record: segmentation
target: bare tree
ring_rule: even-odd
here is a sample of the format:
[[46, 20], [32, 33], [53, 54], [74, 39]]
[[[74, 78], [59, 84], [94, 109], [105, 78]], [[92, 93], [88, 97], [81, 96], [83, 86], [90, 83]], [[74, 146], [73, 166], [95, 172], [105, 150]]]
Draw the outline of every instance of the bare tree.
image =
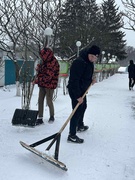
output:
[[[46, 42], [46, 38], [44, 32], [47, 27], [51, 27], [53, 30], [53, 35], [52, 48], [54, 49], [55, 44], [56, 40], [57, 29], [59, 20], [59, 15], [61, 12], [61, 3], [63, 2], [56, 0], [35, 0], [27, 1], [29, 0], [24, 0], [26, 9], [29, 11], [31, 11], [31, 13], [34, 17], [34, 18], [31, 23], [31, 26], [29, 26], [29, 33], [31, 33], [31, 36], [33, 41], [38, 48], [39, 46], [39, 49], [44, 46], [46, 46], [47, 40]], [[32, 3], [33, 5], [33, 6], [31, 5]]]
[[126, 23], [124, 28], [128, 30], [132, 30], [135, 31], [135, 4], [134, 0], [121, 0], [125, 8], [125, 9], [126, 10], [122, 11], [122, 15], [126, 18], [128, 19], [128, 23], [127, 25]]
[[[4, 76], [4, 72], [3, 74], [4, 70], [4, 62], [0, 56], [0, 81], [3, 80]], [[0, 84], [0, 86], [1, 86], [1, 85]]]
[[[57, 1], [57, 0], [5, 0], [1, 0], [0, 5], [0, 45], [1, 43], [0, 49], [5, 52], [9, 58], [13, 61], [15, 67], [16, 79], [16, 86], [17, 88], [16, 95], [20, 97], [20, 81], [22, 85], [22, 109], [29, 109], [33, 88], [33, 84], [31, 83], [32, 79], [30, 72], [30, 68], [28, 67], [24, 70], [23, 66], [27, 65], [28, 65], [29, 58], [31, 55], [33, 60], [40, 59], [39, 55], [39, 51], [41, 48], [46, 46], [47, 42], [47, 38], [44, 33], [45, 30], [48, 26], [52, 28], [54, 33], [54, 39], [56, 39], [55, 36], [57, 28], [58, 17], [58, 13], [61, 6], [61, 0]], [[21, 56], [24, 60], [21, 67], [17, 59]], [[54, 47], [56, 41], [53, 41], [52, 48]]]
[[20, 84], [19, 82], [21, 70], [22, 69], [19, 65], [17, 61], [17, 50], [20, 44], [19, 41], [20, 41], [22, 36], [23, 36], [23, 38], [26, 33], [26, 27], [28, 26], [31, 19], [29, 18], [29, 14], [27, 11], [27, 20], [25, 16], [25, 21], [23, 17], [22, 5], [22, 1], [20, 2], [17, 0], [11, 0], [13, 1], [7, 0], [1, 0], [0, 7], [0, 24], [1, 28], [0, 33], [0, 45], [1, 43], [0, 49], [6, 52], [8, 57], [12, 60], [15, 66], [16, 80], [17, 89], [16, 94], [18, 97], [20, 94]]

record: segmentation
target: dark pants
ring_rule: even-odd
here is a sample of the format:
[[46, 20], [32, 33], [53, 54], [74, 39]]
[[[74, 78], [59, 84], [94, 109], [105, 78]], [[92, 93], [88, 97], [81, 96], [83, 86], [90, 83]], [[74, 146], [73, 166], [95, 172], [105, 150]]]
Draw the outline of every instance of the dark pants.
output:
[[132, 86], [132, 89], [135, 84], [135, 78], [129, 78], [129, 87], [130, 89]]
[[39, 90], [38, 106], [39, 113], [39, 117], [43, 117], [44, 105], [44, 100], [46, 95], [47, 106], [48, 104], [49, 109], [50, 117], [53, 116], [54, 116], [54, 110], [53, 99], [52, 101], [53, 97], [54, 89], [49, 89], [40, 87]]
[[[87, 107], [87, 103], [86, 96], [85, 97], [82, 104], [80, 104], [72, 118], [71, 117], [70, 123], [69, 134], [72, 135], [76, 135], [76, 131], [77, 127], [80, 127], [84, 125], [84, 124], [83, 120], [85, 111]], [[78, 102], [74, 97], [73, 92], [72, 94], [72, 90], [69, 90], [69, 94], [71, 99], [72, 107], [72, 109], [74, 109]]]

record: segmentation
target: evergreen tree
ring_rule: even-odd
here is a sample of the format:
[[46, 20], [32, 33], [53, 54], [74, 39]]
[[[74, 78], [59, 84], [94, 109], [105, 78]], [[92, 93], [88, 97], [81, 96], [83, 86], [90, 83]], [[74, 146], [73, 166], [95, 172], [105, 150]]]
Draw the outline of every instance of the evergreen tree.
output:
[[119, 60], [125, 59], [126, 58], [126, 54], [125, 50], [126, 40], [124, 40], [125, 34], [121, 29], [123, 26], [123, 24], [121, 20], [121, 16], [119, 12], [118, 13], [119, 7], [116, 7], [115, 2], [115, 0], [105, 0], [107, 1], [103, 1], [102, 6], [102, 17], [101, 19], [102, 27], [104, 30], [102, 32], [102, 47], [106, 53], [111, 53], [109, 54], [117, 56]]
[[63, 11], [61, 16], [60, 17], [59, 29], [58, 36], [59, 42], [58, 44], [60, 55], [66, 56], [68, 57], [76, 52], [77, 49], [76, 44], [77, 40], [81, 41], [83, 47], [87, 45], [94, 39], [96, 23], [97, 19], [96, 20], [96, 15], [98, 11], [98, 8], [95, 0], [67, 0], [63, 7]]

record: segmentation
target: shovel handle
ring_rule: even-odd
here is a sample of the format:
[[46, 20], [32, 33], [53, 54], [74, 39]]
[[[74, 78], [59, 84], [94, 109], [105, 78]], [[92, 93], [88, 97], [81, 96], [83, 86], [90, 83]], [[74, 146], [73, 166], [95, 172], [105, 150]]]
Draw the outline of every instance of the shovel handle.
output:
[[[79, 101], [77, 104], [70, 115], [66, 121], [63, 125], [58, 133], [59, 134], [63, 133], [62, 132], [65, 128], [68, 123], [71, 119], [72, 117], [75, 113], [80, 104], [79, 105]], [[92, 85], [92, 83], [85, 92], [82, 97], [84, 100], [84, 98], [88, 92], [90, 88]]]
[[[69, 122], [76, 111], [80, 104], [78, 102], [77, 104], [68, 118], [61, 128], [60, 130], [56, 135], [47, 148], [48, 151], [59, 137], [60, 136], [62, 132], [65, 128], [68, 123]], [[84, 100], [84, 98], [88, 92], [92, 84], [91, 84], [83, 95], [82, 97]]]

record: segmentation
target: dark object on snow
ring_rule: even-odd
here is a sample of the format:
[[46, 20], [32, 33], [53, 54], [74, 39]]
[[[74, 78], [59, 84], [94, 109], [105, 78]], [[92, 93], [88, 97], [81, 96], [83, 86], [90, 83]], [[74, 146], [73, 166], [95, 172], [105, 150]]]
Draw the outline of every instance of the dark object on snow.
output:
[[36, 125], [36, 123], [38, 112], [37, 110], [33, 110], [21, 109], [16, 109], [13, 116], [12, 121], [12, 125], [17, 125], [26, 126], [30, 126], [32, 127]]

